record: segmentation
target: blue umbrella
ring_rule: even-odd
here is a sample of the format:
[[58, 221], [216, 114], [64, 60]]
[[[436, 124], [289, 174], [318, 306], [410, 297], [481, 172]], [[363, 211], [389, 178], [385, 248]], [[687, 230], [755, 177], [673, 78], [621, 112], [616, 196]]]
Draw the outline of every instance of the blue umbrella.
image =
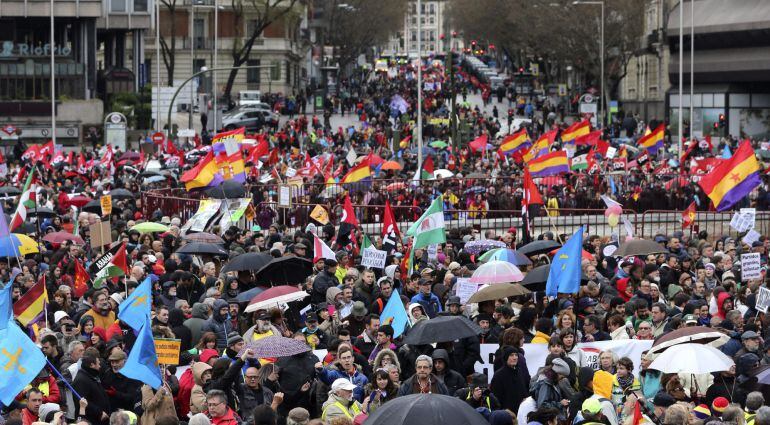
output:
[[499, 249], [494, 249], [487, 252], [479, 257], [479, 261], [491, 261], [498, 260], [507, 262], [517, 266], [524, 266], [531, 265], [532, 261], [526, 256], [514, 250], [506, 248], [501, 248]]
[[241, 293], [237, 295], [236, 300], [239, 302], [248, 302], [255, 296], [259, 294], [264, 291], [264, 289], [259, 287], [256, 287]]

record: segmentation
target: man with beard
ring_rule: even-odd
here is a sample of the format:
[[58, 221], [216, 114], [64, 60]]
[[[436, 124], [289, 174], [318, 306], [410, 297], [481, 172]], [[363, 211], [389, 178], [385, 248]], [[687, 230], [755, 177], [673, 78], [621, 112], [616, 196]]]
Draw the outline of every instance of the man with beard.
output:
[[227, 344], [227, 333], [232, 329], [226, 329], [230, 326], [227, 322], [229, 313], [229, 307], [227, 302], [221, 299], [217, 299], [214, 303], [212, 316], [207, 320], [202, 329], [202, 332], [212, 332], [216, 335], [217, 343], [217, 348], [220, 349], [225, 348]]
[[86, 418], [91, 422], [95, 424], [107, 424], [109, 420], [108, 412], [110, 411], [110, 404], [108, 396], [101, 384], [100, 375], [101, 366], [99, 357], [87, 355], [81, 359], [81, 367], [76, 376], [72, 384], [75, 391], [83, 398], [88, 399], [88, 404], [86, 410]]
[[177, 300], [177, 286], [176, 282], [172, 281], [168, 281], [163, 283], [162, 287], [163, 291], [159, 298], [163, 305], [170, 309], [174, 308]]
[[93, 317], [95, 327], [100, 327], [103, 329], [107, 329], [116, 321], [115, 313], [111, 310], [111, 306], [109, 302], [109, 298], [106, 291], [100, 291], [95, 293], [93, 297], [94, 301], [93, 307], [84, 314]]
[[251, 342], [259, 340], [266, 337], [275, 335], [280, 336], [280, 333], [274, 330], [270, 323], [270, 315], [266, 312], [262, 312], [257, 316], [256, 323], [244, 333], [243, 339], [247, 342]]

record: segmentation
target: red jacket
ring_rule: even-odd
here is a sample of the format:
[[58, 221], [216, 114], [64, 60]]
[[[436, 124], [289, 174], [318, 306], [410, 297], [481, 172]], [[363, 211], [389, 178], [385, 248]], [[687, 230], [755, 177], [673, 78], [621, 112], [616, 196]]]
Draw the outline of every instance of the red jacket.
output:
[[[26, 390], [32, 387], [40, 389], [43, 393], [43, 403], [54, 403], [59, 404], [61, 401], [61, 395], [55, 377], [50, 374], [46, 382], [42, 382], [37, 384], [33, 384], [29, 386], [23, 391], [17, 395], [16, 400], [20, 401], [24, 400], [25, 396]], [[44, 384], [47, 384], [47, 390]], [[32, 421], [35, 422], [36, 420]]]
[[22, 424], [25, 425], [30, 425], [33, 423], [38, 421], [38, 417], [39, 416], [35, 415], [26, 408], [25, 408], [21, 410], [22, 414]]
[[187, 416], [190, 410], [190, 401], [192, 389], [195, 384], [193, 375], [192, 368], [189, 368], [183, 372], [179, 379], [179, 390], [174, 400], [177, 408], [178, 417], [182, 418]]
[[228, 407], [226, 414], [220, 417], [216, 418], [211, 417], [207, 411], [206, 414], [211, 421], [212, 425], [238, 425], [240, 422], [240, 418], [235, 411]]

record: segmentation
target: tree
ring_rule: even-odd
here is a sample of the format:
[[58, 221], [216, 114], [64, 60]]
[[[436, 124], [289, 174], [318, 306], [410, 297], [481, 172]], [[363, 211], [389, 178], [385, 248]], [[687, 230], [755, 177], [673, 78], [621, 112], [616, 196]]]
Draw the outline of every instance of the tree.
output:
[[[232, 65], [225, 87], [223, 96], [228, 104], [231, 98], [231, 92], [240, 67], [244, 65], [249, 58], [256, 39], [261, 36], [264, 30], [274, 23], [283, 19], [285, 26], [294, 26], [294, 21], [298, 21], [299, 15], [294, 9], [301, 0], [233, 0], [232, 5], [235, 19], [234, 26], [235, 34], [233, 47], [231, 51]], [[246, 17], [252, 22], [249, 34], [244, 34], [243, 23]]]
[[160, 0], [162, 5], [167, 8], [169, 17], [169, 30], [170, 44], [163, 35], [162, 30], [159, 37], [162, 56], [167, 73], [167, 85], [172, 86], [173, 82], [175, 63], [176, 35], [176, 14], [177, 0]]
[[[515, 65], [526, 66], [531, 62], [538, 62], [543, 70], [541, 80], [548, 85], [550, 77], [569, 65], [598, 87], [601, 73], [600, 26], [600, 6], [575, 4], [570, 0], [551, 0], [547, 2], [533, 2], [525, 0], [478, 0], [471, 2], [460, 0], [451, 0], [450, 7], [451, 20], [459, 30], [463, 31], [466, 38], [493, 41]], [[634, 0], [605, 0], [605, 87], [601, 89], [605, 103], [616, 92], [620, 82], [626, 73], [628, 64], [636, 49], [643, 31], [643, 14], [645, 2]]]
[[[402, 25], [406, 10], [407, 0], [325, 0], [325, 10], [329, 11], [327, 32], [325, 43], [333, 47], [333, 55], [337, 60], [338, 66], [343, 70], [371, 47], [385, 43], [392, 34], [393, 28], [398, 28]], [[371, 21], [376, 18], [376, 22]]]

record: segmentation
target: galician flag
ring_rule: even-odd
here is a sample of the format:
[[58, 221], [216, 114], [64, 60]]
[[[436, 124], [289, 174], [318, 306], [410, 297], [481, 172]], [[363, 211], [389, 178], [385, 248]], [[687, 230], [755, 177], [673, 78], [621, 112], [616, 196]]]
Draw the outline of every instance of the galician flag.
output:
[[413, 236], [414, 240], [412, 249], [418, 249], [431, 244], [445, 243], [446, 240], [443, 205], [443, 195], [436, 198], [429, 207], [418, 220], [407, 231], [407, 236]]

